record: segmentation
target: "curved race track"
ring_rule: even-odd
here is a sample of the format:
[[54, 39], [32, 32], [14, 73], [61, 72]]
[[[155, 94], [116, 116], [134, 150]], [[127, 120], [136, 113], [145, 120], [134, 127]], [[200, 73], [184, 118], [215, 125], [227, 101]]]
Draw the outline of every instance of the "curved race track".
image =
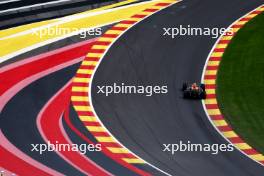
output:
[[[233, 21], [262, 4], [264, 0], [253, 0], [249, 1], [237, 0], [230, 1], [226, 0], [219, 1], [213, 0], [185, 0], [156, 14], [137, 25], [124, 34], [111, 48], [98, 68], [93, 81], [93, 104], [98, 115], [106, 126], [120, 142], [147, 161], [172, 175], [183, 176], [264, 176], [264, 168], [237, 151], [221, 153], [214, 155], [204, 152], [178, 152], [174, 155], [162, 151], [162, 143], [176, 143], [189, 140], [193, 143], [227, 143], [210, 124], [200, 101], [183, 100], [180, 89], [182, 81], [200, 81], [206, 58], [216, 39], [207, 36], [199, 37], [190, 36], [179, 37], [172, 39], [162, 36], [164, 27], [177, 27], [181, 24], [186, 26], [189, 24], [193, 27], [228, 27]], [[130, 85], [168, 85], [169, 94], [149, 97], [137, 95], [112, 95], [108, 97], [97, 93], [96, 85], [111, 85], [115, 82]]]

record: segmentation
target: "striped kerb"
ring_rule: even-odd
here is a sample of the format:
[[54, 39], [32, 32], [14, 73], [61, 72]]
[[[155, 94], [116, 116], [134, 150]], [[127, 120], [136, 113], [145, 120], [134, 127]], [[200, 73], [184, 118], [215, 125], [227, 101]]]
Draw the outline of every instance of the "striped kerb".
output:
[[255, 150], [241, 139], [232, 129], [224, 118], [218, 106], [216, 96], [216, 83], [217, 73], [221, 59], [226, 48], [237, 31], [241, 28], [250, 20], [256, 16], [264, 11], [264, 6], [262, 6], [241, 19], [235, 22], [231, 27], [234, 33], [230, 36], [226, 35], [222, 36], [218, 43], [217, 43], [213, 49], [208, 61], [207, 64], [203, 80], [206, 85], [207, 97], [204, 101], [207, 112], [216, 128], [236, 147], [242, 151], [254, 160], [255, 160], [264, 165], [264, 156]]
[[99, 62], [107, 51], [112, 43], [129, 28], [146, 17], [164, 8], [177, 2], [178, 1], [172, 0], [161, 0], [149, 8], [146, 9], [139, 13], [134, 15], [127, 19], [120, 22], [112, 27], [101, 36], [93, 45], [87, 54], [76, 74], [73, 79], [72, 88], [72, 93], [71, 100], [73, 104], [75, 110], [88, 131], [94, 136], [96, 140], [100, 143], [110, 152], [114, 154], [116, 158], [131, 164], [140, 164], [145, 163], [144, 161], [133, 154], [127, 149], [120, 145], [116, 139], [112, 136], [100, 122], [100, 121], [95, 115], [93, 107], [91, 105], [89, 98], [90, 94], [89, 93], [91, 81], [91, 78], [95, 71], [95, 69]]

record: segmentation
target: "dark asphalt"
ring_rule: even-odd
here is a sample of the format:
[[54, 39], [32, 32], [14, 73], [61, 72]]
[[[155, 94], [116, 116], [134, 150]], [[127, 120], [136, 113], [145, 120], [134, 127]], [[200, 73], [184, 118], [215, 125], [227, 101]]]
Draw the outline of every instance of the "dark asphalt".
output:
[[10, 100], [4, 108], [1, 113], [0, 123], [0, 127], [3, 133], [7, 138], [10, 142], [27, 155], [51, 168], [52, 168], [66, 175], [84, 175], [69, 164], [61, 158], [54, 152], [47, 152], [41, 155], [37, 152], [32, 152], [31, 144], [44, 144], [45, 142], [38, 131], [36, 123], [36, 118], [40, 111], [52, 96], [62, 88], [74, 75], [80, 64], [76, 64], [66, 69], [61, 70], [49, 75], [42, 78], [34, 82], [20, 91], [15, 97]]
[[[222, 136], [217, 133], [208, 120], [200, 101], [183, 100], [180, 89], [183, 81], [199, 82], [206, 59], [216, 39], [206, 36], [197, 37], [193, 36], [170, 39], [163, 36], [163, 27], [176, 27], [189, 24], [193, 27], [228, 27], [233, 21], [262, 4], [264, 0], [253, 0], [249, 1], [237, 0], [224, 0], [220, 1], [214, 0], [186, 0], [162, 11], [145, 20], [128, 31], [116, 42], [108, 52], [99, 67], [95, 75], [92, 86], [93, 103], [96, 111], [101, 120], [117, 139], [127, 147], [147, 161], [172, 175], [183, 176], [264, 176], [264, 167], [251, 160], [236, 150], [232, 152], [224, 152], [214, 155], [207, 152], [178, 152], [174, 155], [162, 151], [162, 143], [177, 143], [181, 140], [186, 142], [188, 140], [194, 143], [208, 144], [217, 143], [226, 143]], [[96, 85], [111, 85], [115, 82], [130, 85], [168, 85], [168, 95], [154, 95], [150, 97], [139, 95], [112, 95], [108, 97], [97, 93]]]

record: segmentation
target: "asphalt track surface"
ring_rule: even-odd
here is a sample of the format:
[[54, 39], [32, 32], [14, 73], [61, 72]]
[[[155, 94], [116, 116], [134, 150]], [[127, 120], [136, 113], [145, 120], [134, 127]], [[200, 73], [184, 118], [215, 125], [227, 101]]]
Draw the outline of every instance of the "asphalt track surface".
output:
[[[129, 30], [113, 45], [104, 58], [94, 76], [92, 87], [92, 101], [98, 116], [106, 126], [119, 141], [142, 158], [159, 168], [173, 175], [180, 176], [260, 176], [264, 175], [264, 167], [251, 160], [236, 150], [232, 152], [224, 152], [214, 155], [207, 152], [178, 152], [174, 155], [162, 151], [162, 144], [177, 143], [181, 140], [204, 144], [220, 143], [227, 143], [217, 132], [210, 123], [204, 111], [200, 101], [190, 100], [184, 100], [180, 89], [183, 81], [200, 82], [206, 59], [216, 39], [206, 36], [184, 36], [173, 39], [163, 36], [163, 27], [176, 27], [189, 24], [193, 27], [228, 27], [232, 22], [262, 4], [264, 0], [254, 0], [250, 1], [236, 0], [231, 1], [227, 0], [186, 0], [162, 11], [145, 20]], [[139, 95], [112, 95], [108, 97], [97, 93], [97, 85], [113, 85], [113, 83], [125, 83], [129, 85], [168, 85], [168, 95], [154, 95], [150, 97]]]
[[[36, 123], [36, 118], [41, 109], [52, 96], [71, 79], [79, 65], [74, 65], [74, 66], [64, 69], [40, 79], [37, 81], [31, 84], [19, 92], [14, 98], [10, 100], [1, 113], [1, 117], [0, 121], [2, 131], [10, 142], [29, 156], [54, 169], [62, 173], [69, 175], [83, 175], [82, 173], [75, 169], [62, 159], [54, 152], [49, 152], [44, 155], [40, 155], [36, 152], [31, 152], [31, 144], [41, 144], [45, 142], [40, 135], [37, 128]], [[42, 88], [48, 85], [53, 85], [46, 89]], [[11, 133], [15, 128], [15, 132]]]

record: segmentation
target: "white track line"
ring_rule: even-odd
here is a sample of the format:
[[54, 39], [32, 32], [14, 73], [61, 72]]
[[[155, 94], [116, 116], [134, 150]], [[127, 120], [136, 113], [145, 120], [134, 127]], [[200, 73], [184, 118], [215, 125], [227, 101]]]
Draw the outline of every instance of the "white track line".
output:
[[0, 1], [0, 4], [5, 4], [13, 2], [22, 1], [20, 0], [7, 0], [5, 1]]
[[[144, 1], [146, 2], [142, 2], [119, 7], [108, 9], [103, 10], [89, 13], [85, 14], [81, 13], [81, 14], [72, 15], [60, 18], [59, 17], [59, 21], [45, 25], [27, 30], [20, 32], [4, 37], [0, 38], [0, 40], [3, 40], [16, 37], [23, 35], [29, 34], [34, 32], [37, 31], [41, 30], [55, 26], [57, 26], [65, 23], [75, 21], [73, 20], [78, 20], [84, 18], [90, 17], [107, 13], [120, 10], [121, 9], [130, 8], [128, 7], [138, 6], [149, 3], [149, 1]], [[154, 2], [159, 0], [151, 0], [154, 1]]]
[[[204, 100], [202, 100], [202, 102], [203, 108], [207, 117], [211, 124], [220, 135], [229, 143], [233, 145], [233, 143], [225, 137], [221, 131], [215, 126], [207, 111], [207, 109], [205, 105]], [[217, 40], [213, 46], [207, 58], [204, 66], [202, 75], [201, 79], [201, 83], [203, 83], [204, 79], [204, 77], [206, 69], [209, 59], [210, 58], [213, 51], [216, 46], [223, 36], [225, 34], [223, 33]], [[264, 5], [261, 5], [259, 6], [253, 10], [247, 13], [233, 22], [226, 30], [227, 31], [238, 21], [254, 11]], [[253, 159], [248, 155], [244, 152], [238, 148], [234, 145], [236, 149], [249, 158], [254, 161], [263, 166], [263, 164], [258, 161]]]
[[[91, 86], [89, 86], [89, 95], [92, 95], [92, 85], [94, 76], [99, 66], [103, 59], [110, 49], [115, 42], [122, 36], [131, 28], [133, 27], [140, 22], [160, 11], [169, 7], [173, 5], [182, 1], [183, 0], [179, 0], [172, 4], [155, 12], [150, 15], [143, 18], [139, 21], [134, 24], [128, 28], [121, 34], [113, 41], [111, 43], [106, 50], [99, 61], [99, 62], [96, 66], [91, 77]], [[94, 107], [93, 105], [92, 96], [89, 96], [89, 102], [91, 102], [91, 106], [93, 110], [94, 114], [98, 120], [102, 127], [104, 127], [108, 133], [109, 134], [113, 137], [118, 144], [124, 148], [128, 149], [130, 152], [131, 153], [138, 158], [139, 158], [144, 161], [151, 167], [164, 174], [168, 176], [172, 176], [172, 175], [162, 170], [148, 162], [137, 155], [130, 150], [117, 140], [114, 136], [106, 127], [100, 119], [96, 112]]]
[[[0, 11], [0, 15], [1, 14], [14, 11], [25, 9], [36, 7], [47, 5], [56, 4], [64, 2], [72, 1], [70, 0], [59, 0], [57, 1], [53, 1], [44, 3], [40, 3], [32, 5], [24, 6], [23, 7], [13, 8], [5, 10]], [[20, 1], [18, 0], [10, 0], [11, 2], [14, 1]]]

